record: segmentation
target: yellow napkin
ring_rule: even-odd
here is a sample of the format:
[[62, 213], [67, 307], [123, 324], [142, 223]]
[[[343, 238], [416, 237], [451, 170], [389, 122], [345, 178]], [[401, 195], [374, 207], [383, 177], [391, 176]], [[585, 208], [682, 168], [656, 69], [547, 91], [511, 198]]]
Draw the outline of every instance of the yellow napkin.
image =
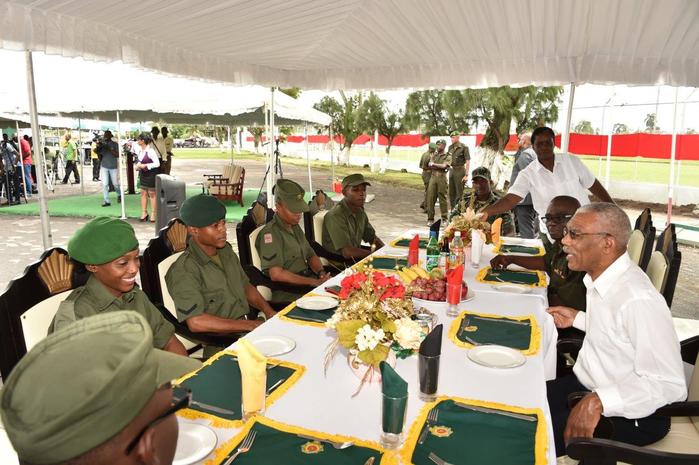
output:
[[245, 339], [239, 339], [237, 346], [238, 362], [240, 367], [241, 375], [242, 392], [243, 408], [244, 412], [254, 412], [264, 410], [265, 402], [266, 378], [266, 369], [267, 359], [249, 342]]
[[501, 228], [502, 222], [502, 218], [498, 218], [492, 223], [491, 228], [491, 235], [492, 243], [496, 245], [500, 242]]

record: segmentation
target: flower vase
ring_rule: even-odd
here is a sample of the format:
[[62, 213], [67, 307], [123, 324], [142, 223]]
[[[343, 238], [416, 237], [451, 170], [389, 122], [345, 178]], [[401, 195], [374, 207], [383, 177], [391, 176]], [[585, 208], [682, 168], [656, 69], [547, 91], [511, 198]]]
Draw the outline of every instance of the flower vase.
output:
[[[351, 370], [356, 377], [361, 380], [364, 379], [364, 383], [377, 383], [381, 382], [381, 374], [379, 368], [366, 364], [359, 359], [357, 349], [350, 349], [347, 358], [348, 364]], [[394, 351], [390, 349], [386, 361], [391, 367], [395, 367], [396, 361], [396, 357]]]

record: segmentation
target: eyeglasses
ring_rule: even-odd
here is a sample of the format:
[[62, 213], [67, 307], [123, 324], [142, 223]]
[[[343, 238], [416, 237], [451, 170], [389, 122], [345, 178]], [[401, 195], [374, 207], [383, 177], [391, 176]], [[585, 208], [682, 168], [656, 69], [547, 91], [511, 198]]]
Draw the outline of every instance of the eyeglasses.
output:
[[562, 214], [560, 215], [547, 215], [539, 218], [546, 224], [551, 223], [566, 223], [574, 216], [571, 214]]
[[154, 427], [159, 423], [171, 415], [182, 409], [189, 407], [192, 399], [192, 391], [179, 385], [172, 386], [169, 382], [160, 389], [168, 389], [172, 388], [172, 399], [170, 408], [146, 425], [132, 441], [128, 445], [126, 449], [126, 454], [129, 455], [133, 450], [147, 430]]
[[605, 232], [599, 232], [591, 233], [579, 232], [573, 229], [569, 229], [567, 226], [563, 228], [563, 236], [570, 236], [571, 240], [576, 240], [584, 236], [597, 236], [595, 235], [604, 236], [612, 236], [612, 234]]

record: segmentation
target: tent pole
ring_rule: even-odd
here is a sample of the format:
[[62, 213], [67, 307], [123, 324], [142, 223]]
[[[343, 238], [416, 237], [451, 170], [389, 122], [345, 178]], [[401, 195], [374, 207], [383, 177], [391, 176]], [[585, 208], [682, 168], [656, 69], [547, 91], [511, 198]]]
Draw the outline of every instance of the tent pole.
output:
[[311, 169], [309, 149], [308, 138], [308, 123], [304, 121], [304, 135], [305, 147], [307, 162], [307, 166], [309, 186], [309, 192], [314, 193], [313, 187]]
[[[611, 157], [611, 148], [612, 126], [610, 126], [610, 130], [608, 131], [607, 150], [606, 160], [605, 175], [605, 188], [609, 191], [610, 179]], [[602, 126], [599, 131], [604, 134], [605, 121], [606, 111], [611, 101], [614, 97], [617, 91], [614, 91], [603, 107], [602, 120]], [[610, 110], [614, 107], [610, 107]]]
[[[35, 141], [33, 149], [34, 153], [34, 159], [40, 161], [36, 166], [38, 195], [39, 197], [39, 208], [42, 230], [42, 240], [44, 249], [48, 249], [52, 247], [52, 236], [46, 194], [46, 187], [44, 179], [44, 166], [41, 162], [42, 150], [39, 143]], [[34, 78], [32, 54], [30, 50], [25, 50], [26, 66], [26, 71], [29, 101], [29, 106], [32, 130], [32, 134], [35, 136], [40, 133], [41, 129], [39, 125]], [[36, 140], [40, 140], [39, 136]]]
[[330, 139], [330, 149], [331, 171], [331, 192], [334, 192], [335, 182], [335, 176], [334, 153], [334, 146], [333, 129], [331, 124], [329, 131]]
[[668, 201], [667, 212], [666, 227], [671, 223], [672, 217], [673, 195], [673, 186], [675, 173], [674, 172], [676, 156], [677, 140], [677, 129], [676, 125], [677, 119], [677, 106], [679, 87], [675, 87], [675, 93], [673, 111], [673, 121], [672, 140], [671, 149], [670, 172], [668, 186]]
[[17, 142], [19, 153], [19, 160], [20, 168], [22, 179], [22, 184], [25, 197], [25, 201], [29, 202], [28, 201], [28, 197], [26, 184], [25, 179], [26, 181], [23, 159], [22, 154], [20, 137], [19, 128], [19, 123], [16, 119], [16, 132]]
[[575, 90], [576, 88], [575, 83], [571, 82], [570, 84], [569, 99], [567, 113], [565, 131], [561, 143], [561, 148], [562, 152], [569, 152], [570, 129], [572, 117], [572, 113], [574, 101]]
[[123, 168], [124, 164], [122, 158], [123, 155], [122, 150], [122, 145], [120, 141], [121, 126], [120, 125], [120, 114], [118, 110], [116, 112], [117, 133], [118, 155], [118, 180], [120, 188], [121, 204], [121, 219], [126, 221], [125, 206], [125, 192], [123, 180], [124, 178]]
[[271, 89], [270, 108], [270, 114], [269, 118], [270, 124], [270, 143], [271, 161], [272, 167], [270, 171], [271, 186], [274, 186], [276, 183], [277, 172], [276, 171], [277, 164], [279, 161], [277, 158], [275, 138], [275, 89], [273, 86]]
[[76, 158], [79, 163], [80, 168], [80, 172], [81, 182], [80, 181], [81, 189], [81, 195], [84, 196], [85, 194], [85, 188], [84, 165], [84, 153], [82, 144], [81, 120], [79, 116], [78, 121], [78, 128], [79, 134], [78, 141], [77, 156]]
[[272, 163], [272, 159], [270, 139], [269, 124], [269, 108], [266, 102], [265, 105], [265, 127], [266, 151], [266, 164], [267, 168], [266, 177], [266, 187], [268, 207], [273, 203], [272, 195], [271, 172], [273, 170]]
[[232, 165], [234, 160], [233, 157], [233, 145], [231, 137], [231, 128], [229, 124], [227, 127], [228, 142], [231, 158], [231, 163]]

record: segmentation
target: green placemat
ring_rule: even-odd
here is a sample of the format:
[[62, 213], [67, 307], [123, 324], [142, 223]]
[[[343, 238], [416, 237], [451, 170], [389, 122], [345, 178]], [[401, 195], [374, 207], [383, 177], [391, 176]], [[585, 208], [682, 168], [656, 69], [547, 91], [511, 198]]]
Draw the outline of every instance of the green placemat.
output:
[[407, 266], [408, 264], [407, 259], [402, 259], [386, 257], [376, 257], [372, 259], [371, 264], [374, 269], [381, 270], [395, 270], [396, 266]]
[[[354, 445], [343, 449], [335, 449], [330, 443], [299, 437], [301, 435], [319, 437], [309, 431], [275, 422], [269, 419], [257, 417], [253, 423], [250, 429], [256, 433], [252, 448], [246, 453], [240, 454], [234, 461], [234, 465], [307, 465], [311, 464], [326, 465], [363, 465], [369, 457], [374, 457], [374, 464], [379, 465], [383, 455], [383, 451], [369, 443], [362, 442], [348, 438], [333, 437], [332, 439], [339, 442], [354, 441]], [[226, 445], [221, 457], [217, 456], [215, 463], [222, 464], [236, 451], [239, 443], [240, 444], [248, 431], [244, 431], [230, 443]]]
[[308, 310], [297, 307], [299, 306], [294, 306], [293, 308], [283, 315], [288, 318], [300, 321], [319, 323], [324, 323], [333, 316], [337, 307], [324, 310]]
[[[236, 356], [229, 353], [223, 353], [210, 364], [205, 365], [191, 377], [184, 380], [181, 385], [192, 390], [192, 400], [234, 412], [231, 414], [227, 414], [193, 404], [189, 409], [228, 420], [241, 420], [241, 374]], [[283, 379], [270, 393], [267, 400], [269, 404], [277, 389], [298, 370], [280, 365], [267, 370], [267, 388], [270, 388]], [[268, 366], [275, 365], [276, 361], [268, 361]]]
[[[403, 238], [395, 241], [391, 244], [392, 246], [399, 247], [409, 247], [412, 238]], [[426, 249], [429, 241], [429, 238], [420, 238], [419, 241], [419, 248], [422, 249]]]
[[[537, 429], [540, 417], [533, 411], [528, 415], [517, 413], [536, 420], [530, 421], [497, 413], [486, 413], [461, 407], [453, 400], [448, 399], [440, 401], [435, 407], [438, 413], [437, 419], [430, 427], [423, 444], [417, 444], [425, 420], [419, 422], [420, 428], [414, 428], [405, 446], [407, 450], [404, 454], [408, 456], [414, 465], [435, 465], [428, 456], [431, 451], [444, 461], [454, 464], [503, 465], [532, 465], [546, 462], [545, 453], [546, 449], [545, 438], [537, 445]], [[426, 418], [422, 414], [420, 419]]]
[[540, 255], [540, 248], [536, 247], [519, 245], [513, 244], [502, 244], [500, 248], [500, 253], [505, 254], [512, 253], [516, 253], [532, 255]]
[[459, 325], [459, 329], [455, 337], [462, 342], [475, 345], [486, 344], [492, 344], [504, 346], [519, 350], [526, 350], [530, 347], [531, 343], [532, 328], [530, 320], [517, 320], [505, 318], [478, 316], [466, 313], [461, 320]]
[[539, 274], [534, 271], [525, 271], [501, 270], [496, 271], [489, 269], [483, 278], [483, 281], [495, 283], [509, 283], [518, 284], [537, 285], [539, 282]]

